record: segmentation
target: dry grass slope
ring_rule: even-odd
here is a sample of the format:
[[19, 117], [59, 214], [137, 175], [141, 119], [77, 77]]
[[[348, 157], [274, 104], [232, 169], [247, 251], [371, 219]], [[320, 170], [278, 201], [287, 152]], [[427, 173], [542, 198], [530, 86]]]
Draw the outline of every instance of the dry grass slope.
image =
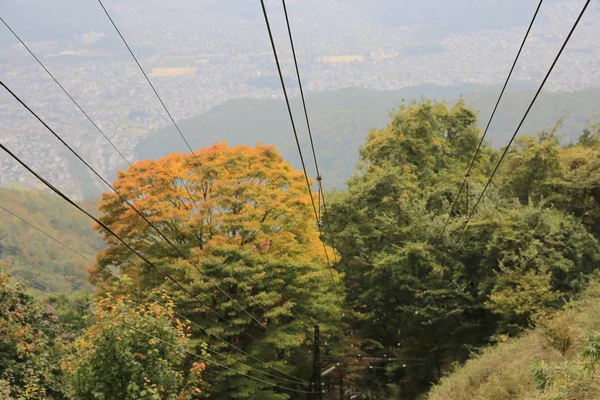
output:
[[523, 335], [487, 349], [445, 378], [432, 390], [427, 398], [433, 400], [585, 400], [600, 399], [600, 369], [597, 365], [599, 358], [590, 358], [590, 352], [597, 348], [593, 344], [594, 340], [600, 341], [600, 294], [600, 283], [597, 279], [577, 301], [572, 302], [567, 308], [551, 317], [539, 322], [536, 328]]

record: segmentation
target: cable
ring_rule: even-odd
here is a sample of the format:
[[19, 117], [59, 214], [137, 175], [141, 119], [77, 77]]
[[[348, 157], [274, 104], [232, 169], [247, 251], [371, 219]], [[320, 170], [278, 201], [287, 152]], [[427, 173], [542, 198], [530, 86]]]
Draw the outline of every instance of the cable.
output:
[[522, 41], [519, 49], [505, 82], [494, 107], [483, 134], [473, 157], [471, 161], [467, 172], [458, 193], [455, 198], [450, 208], [447, 219], [443, 228], [441, 236], [443, 236], [451, 218], [452, 213], [464, 188], [468, 178], [469, 178], [474, 164], [484, 142], [486, 136], [506, 89], [510, 79], [513, 73], [525, 44], [544, 0], [540, 0], [528, 28]]
[[334, 249], [333, 254], [334, 262], [337, 263], [335, 251], [335, 244], [327, 212], [325, 196], [322, 187], [322, 176], [319, 169], [318, 162], [313, 139], [312, 131], [308, 115], [306, 103], [296, 54], [293, 37], [290, 24], [285, 0], [282, 0], [283, 8], [290, 42], [295, 68], [299, 85], [299, 89], [309, 136], [319, 187], [320, 196], [322, 197], [324, 212], [325, 210], [325, 218], [331, 242]]
[[499, 167], [506, 155], [515, 138], [543, 88], [550, 75], [567, 45], [584, 14], [591, 0], [587, 0], [578, 17], [566, 38], [543, 80], [515, 131], [503, 152], [492, 173], [469, 215], [461, 231], [461, 237], [466, 229], [471, 218], [474, 214], [477, 208]]
[[[237, 374], [270, 386], [288, 391], [300, 393], [313, 393], [310, 392], [282, 386], [255, 377], [239, 371], [198, 354], [190, 351], [179, 345], [177, 345], [159, 338], [151, 334], [137, 328], [125, 322], [119, 321], [114, 321], [117, 323], [140, 333], [147, 335], [147, 336], [163, 343], [179, 349], [189, 355], [200, 358], [202, 360], [233, 372]], [[46, 288], [36, 284], [26, 279], [4, 271], [7, 275], [26, 283], [33, 287], [51, 294], [62, 298], [70, 303], [87, 310], [91, 310], [90, 307], [77, 302], [60, 293], [54, 292]], [[4, 270], [1, 267], [0, 270]]]
[[[143, 213], [133, 206], [131, 202], [122, 195], [88, 163], [72, 148], [27, 105], [0, 80], [0, 85], [4, 87], [8, 92], [42, 124], [72, 153], [105, 184], [114, 192], [118, 195], [120, 199], [128, 205], [132, 209], [152, 228], [157, 232], [160, 237], [164, 240], [184, 258], [193, 267], [195, 267], [192, 261], [169, 239], [151, 222], [147, 218]], [[209, 277], [206, 277], [208, 282], [212, 284], [241, 310], [261, 326], [266, 328], [265, 324], [239, 304], [236, 300], [217, 284], [214, 280]], [[230, 320], [229, 322], [233, 324]]]
[[126, 163], [130, 166], [132, 165], [119, 149], [116, 146], [91, 118], [82, 108], [79, 104], [68, 92], [63, 86], [54, 76], [16, 33], [1, 16], [0, 20], [30, 54], [46, 72], [54, 81], [59, 87], [69, 98], [81, 112], [90, 122], [95, 128], [108, 142]]
[[142, 73], [167, 114], [169, 118], [173, 124], [193, 156], [194, 157], [198, 167], [201, 168], [202, 165], [199, 160], [195, 153], [192, 149], [188, 141], [183, 134], [181, 130], [156, 89], [143, 68], [129, 45], [109, 13], [101, 0], [98, 1], [104, 12], [120, 37], [123, 42]]
[[[5, 20], [0, 17], [0, 19], [9, 30], [26, 49], [30, 54], [47, 73], [80, 111], [92, 124], [98, 131], [111, 145], [128, 165], [135, 170], [137, 169], [132, 164], [110, 140], [107, 136], [83, 109], [79, 104], [62, 85], [31, 50], [25, 43], [8, 24]], [[186, 184], [182, 184], [189, 197], [197, 211], [200, 212], [197, 207], [197, 203], [188, 189]], [[195, 235], [192, 235], [201, 247], [203, 245], [199, 238]], [[175, 226], [172, 227], [183, 237], [186, 236]], [[185, 202], [178, 195], [177, 198], [186, 209]], [[154, 186], [151, 182], [150, 184], [154, 189]], [[234, 278], [229, 272], [230, 277]]]
[[[205, 328], [183, 315], [174, 310], [174, 314], [200, 329], [208, 335], [213, 337], [243, 354], [261, 363], [267, 367], [290, 377], [299, 380], [294, 381], [276, 376], [263, 371], [257, 370], [257, 372], [263, 373], [272, 377], [286, 381], [296, 383], [309, 383], [294, 377], [272, 366], [268, 366], [266, 362], [248, 353], [215, 334], [210, 332]], [[119, 278], [111, 270], [103, 266], [99, 266], [84, 255], [54, 237], [1, 205], [0, 208], [21, 221], [80, 257], [87, 261], [92, 265], [103, 270], [119, 281]], [[130, 287], [135, 291], [143, 296], [148, 298], [166, 307], [160, 300], [142, 291], [134, 285], [126, 281], [121, 281]], [[37, 267], [12, 253], [0, 248], [0, 250], [5, 252], [36, 269]], [[234, 360], [251, 369], [257, 369], [238, 360]], [[211, 349], [207, 349], [225, 358], [229, 357]], [[75, 287], [75, 282], [69, 282]]]
[[335, 240], [335, 236], [332, 231], [329, 217], [329, 213], [327, 208], [327, 204], [325, 199], [325, 195], [321, 184], [319, 184], [319, 188], [323, 202], [323, 207], [325, 220], [326, 222], [329, 235], [333, 249], [333, 255], [334, 261], [337, 265], [337, 258], [335, 248], [336, 250]]
[[190, 296], [209, 308], [223, 319], [228, 321], [228, 319], [212, 308], [204, 303], [199, 297], [187, 289], [167, 272], [154, 264], [127, 243], [118, 235], [107, 226], [72, 200], [42, 177], [18, 157], [7, 148], [4, 144], [0, 143], [0, 149], [4, 150], [6, 153], [14, 159], [57, 195], [91, 219], [112, 236], [113, 236], [140, 259], [153, 268], [166, 278], [172, 282]]
[[[0, 252], [2, 252], [35, 269], [38, 269], [38, 267], [23, 258], [12, 252], [8, 250], [1, 247], [0, 248]], [[75, 290], [81, 290], [86, 291], [82, 288], [84, 288], [84, 284], [79, 285], [75, 283], [71, 280], [67, 279], [67, 280]], [[55, 274], [50, 272], [46, 272], [49, 274], [53, 276], [58, 278], [59, 280], [63, 280], [66, 278], [62, 276], [59, 277]]]
[[[233, 361], [258, 372], [277, 379], [297, 384], [305, 384], [309, 382], [294, 377], [282, 371], [267, 365], [264, 361], [252, 356], [229, 342], [212, 333], [208, 332], [208, 330], [181, 314], [174, 310], [173, 309], [174, 314], [205, 332], [209, 336], [213, 336], [224, 343], [236, 349], [245, 355], [255, 359], [266, 366], [291, 377], [297, 380], [292, 380], [280, 377], [258, 369], [210, 348], [206, 350], [226, 359]], [[0, 247], [0, 251], [5, 253], [23, 263], [35, 269], [39, 269], [39, 267], [24, 259], [14, 253]], [[126, 281], [120, 281], [132, 288], [141, 295], [150, 299], [156, 302], [162, 306], [167, 307], [163, 302], [143, 292], [132, 284]], [[82, 290], [92, 294], [94, 293], [84, 290], [84, 285], [78, 285], [71, 280], [67, 280], [75, 290]], [[108, 269], [104, 267], [99, 267], [108, 273], [117, 280], [121, 280]], [[59, 280], [64, 280], [64, 277], [51, 272], [46, 272]], [[139, 303], [134, 301], [135, 304], [142, 305]], [[67, 248], [67, 245], [62, 244]]]
[[[301, 147], [288, 96], [281, 68], [276, 49], [268, 17], [265, 6], [264, 0], [261, 0], [261, 4], [266, 25], [276, 64], [278, 71], [289, 116], [293, 131], [301, 162], [308, 191], [320, 234], [323, 235], [319, 222], [318, 214], [309, 180]], [[325, 244], [323, 243], [324, 252], [326, 257], [327, 264], [330, 271], [330, 276], [332, 284], [335, 284], [332, 268], [329, 257]]]

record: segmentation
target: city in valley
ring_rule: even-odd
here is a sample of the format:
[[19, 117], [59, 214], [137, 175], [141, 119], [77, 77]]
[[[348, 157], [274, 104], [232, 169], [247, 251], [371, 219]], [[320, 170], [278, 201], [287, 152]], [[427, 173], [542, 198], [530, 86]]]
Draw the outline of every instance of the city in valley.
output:
[[[342, 9], [337, 1], [289, 1], [296, 46], [306, 92], [323, 92], [352, 87], [392, 90], [419, 85], [450, 86], [467, 84], [496, 85], [501, 83], [517, 50], [533, 5], [508, 1], [499, 24], [489, 27], [482, 23], [470, 27], [460, 20], [453, 26], [439, 26], [369, 13], [367, 1], [352, 1]], [[273, 99], [283, 96], [258, 2], [240, 0], [227, 5], [216, 1], [180, 2], [145, 1], [141, 2], [116, 1], [106, 2], [146, 72], [177, 121], [201, 114], [229, 100], [240, 98]], [[152, 132], [171, 123], [152, 90], [99, 7], [72, 7], [62, 0], [45, 23], [33, 28], [28, 23], [31, 13], [36, 20], [46, 11], [44, 7], [19, 6], [18, 2], [0, 6], [0, 12], [7, 23], [131, 162], [137, 159], [136, 146]], [[103, 175], [112, 177], [115, 171], [125, 165], [122, 159], [8, 30], [0, 24], [0, 78]], [[17, 153], [27, 152], [26, 161], [73, 196], [82, 198], [77, 175], [83, 167], [69, 158], [56, 140], [6, 92], [0, 94], [0, 140]], [[537, 84], [560, 45], [579, 7], [579, 1], [562, 0], [547, 2], [527, 42], [513, 79]], [[548, 91], [573, 91], [600, 85], [600, 26], [582, 23], [567, 52], [546, 86]], [[281, 8], [278, 3], [268, 3], [277, 44], [288, 86], [294, 96], [298, 87]], [[39, 184], [18, 165], [4, 155], [0, 159], [0, 186], [37, 188]], [[493, 17], [501, 6], [480, 9], [482, 19]], [[590, 7], [588, 22], [600, 16], [598, 7]], [[247, 142], [254, 144], [252, 129], [249, 125]], [[511, 13], [516, 6], [522, 13]]]

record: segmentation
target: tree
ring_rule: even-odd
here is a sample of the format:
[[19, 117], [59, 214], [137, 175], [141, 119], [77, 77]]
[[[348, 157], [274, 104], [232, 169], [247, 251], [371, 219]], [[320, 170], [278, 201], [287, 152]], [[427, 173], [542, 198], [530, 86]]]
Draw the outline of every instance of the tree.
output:
[[561, 170], [560, 159], [560, 147], [558, 138], [553, 130], [549, 132], [545, 131], [536, 136], [526, 136], [518, 138], [509, 152], [503, 165], [505, 173], [501, 175], [500, 182], [505, 197], [517, 197], [521, 204], [529, 204], [530, 200], [536, 202], [551, 197], [554, 192], [552, 184], [556, 178], [560, 177]]
[[597, 148], [600, 144], [600, 122], [596, 122], [595, 124], [588, 124], [584, 129], [582, 134], [579, 138], [578, 143], [580, 146], [587, 147], [595, 147]]
[[[233, 243], [245, 248], [267, 246], [271, 255], [281, 254], [319, 262], [323, 262], [323, 250], [316, 230], [303, 175], [283, 160], [272, 146], [258, 146], [254, 148], [243, 146], [229, 148], [224, 144], [216, 144], [195, 154], [175, 154], [156, 161], [143, 161], [126, 171], [120, 173], [114, 186], [130, 203], [143, 212], [150, 221], [175, 242], [181, 251], [189, 258], [193, 250], [202, 249], [209, 243]], [[157, 237], [157, 233], [114, 193], [103, 194], [99, 207], [103, 214], [101, 221], [130, 242], [133, 247], [161, 258], [181, 258], [179, 252]], [[99, 261], [105, 266], [117, 261], [120, 265], [136, 258], [117, 241], [97, 226], [111, 247], [99, 254]]]
[[47, 399], [63, 399], [63, 390], [59, 365], [62, 343], [58, 320], [54, 315], [51, 307], [37, 304], [32, 296], [28, 295], [21, 286], [10, 287], [8, 275], [0, 273], [0, 393], [6, 393], [16, 399], [40, 400]]
[[568, 299], [586, 287], [590, 277], [600, 264], [600, 247], [597, 241], [577, 219], [558, 210], [534, 205], [522, 206], [513, 204], [510, 208], [495, 207], [482, 212], [463, 237], [463, 245], [456, 256], [468, 265], [472, 265], [471, 280], [478, 293], [478, 297], [497, 318], [498, 333], [516, 333], [535, 322], [536, 318], [562, 306]]
[[199, 376], [205, 365], [201, 360], [197, 360], [188, 371], [183, 367], [188, 357], [189, 340], [187, 332], [189, 328], [176, 318], [173, 311], [173, 305], [166, 293], [154, 293], [162, 299], [162, 304], [155, 303], [137, 304], [127, 295], [112, 296], [107, 294], [97, 299], [93, 306], [96, 323], [83, 331], [82, 335], [72, 344], [70, 356], [66, 357], [63, 363], [69, 394], [73, 399], [90, 400], [138, 400], [191, 399], [193, 395], [201, 391]]
[[92, 295], [89, 291], [75, 291], [70, 293], [54, 294], [45, 299], [45, 303], [53, 307], [56, 317], [59, 319], [61, 328], [64, 333], [74, 337], [78, 335], [82, 330], [90, 325], [90, 312], [89, 308]]
[[[330, 210], [335, 232], [337, 248], [341, 255], [340, 267], [345, 274], [348, 304], [355, 316], [354, 327], [362, 336], [378, 343], [379, 353], [389, 352], [391, 346], [397, 356], [419, 360], [420, 368], [392, 368], [393, 378], [403, 382], [401, 390], [403, 395], [416, 395], [443, 371], [445, 364], [467, 354], [465, 345], [478, 343], [485, 334], [479, 325], [486, 311], [475, 301], [477, 294], [470, 285], [468, 268], [454, 257], [456, 250], [451, 240], [441, 234], [449, 203], [455, 196], [479, 140], [476, 113], [460, 102], [450, 109], [444, 104], [425, 101], [404, 105], [391, 115], [391, 121], [387, 128], [371, 132], [360, 152], [361, 159], [355, 176], [349, 180], [347, 192], [334, 193], [330, 200]], [[470, 179], [471, 187], [480, 185], [494, 152], [484, 147]], [[465, 191], [452, 215], [461, 215], [466, 208]]]
[[12, 389], [9, 383], [5, 380], [0, 380], [0, 398], [4, 399], [5, 400], [14, 400], [14, 399], [11, 395]]
[[[268, 384], [239, 375], [235, 370], [271, 382], [298, 389], [298, 385], [272, 376], [288, 379], [273, 368], [309, 380], [311, 360], [308, 351], [314, 324], [318, 322], [323, 332], [335, 336], [340, 334], [341, 288], [337, 273], [326, 269], [323, 250], [303, 174], [284, 161], [272, 146], [239, 146], [230, 148], [223, 144], [216, 144], [193, 155], [174, 154], [157, 161], [142, 161], [120, 175], [114, 187], [180, 248], [181, 254], [162, 239], [114, 194], [104, 194], [100, 204], [101, 220], [159, 267], [171, 274], [194, 293], [194, 298], [179, 287], [166, 282], [162, 274], [135, 259], [115, 239], [105, 235], [110, 247], [97, 257], [101, 266], [118, 266], [143, 288], [164, 287], [172, 293], [178, 311], [196, 323], [191, 325], [193, 337], [208, 341], [210, 348], [224, 353], [219, 362], [233, 369], [228, 371], [209, 365], [205, 376], [212, 386], [203, 394], [213, 399], [226, 398], [273, 399], [289, 398], [289, 394]], [[205, 333], [215, 334], [255, 357], [265, 361], [265, 366]], [[94, 271], [94, 280], [101, 284], [105, 277], [101, 271]], [[249, 370], [242, 362], [270, 374]], [[333, 249], [327, 248], [331, 258]]]
[[555, 133], [556, 127], [550, 131], [544, 131], [536, 136], [525, 136], [518, 139], [506, 158], [503, 170], [498, 179], [503, 196], [517, 198], [521, 204], [533, 203], [555, 208], [576, 216], [596, 237], [600, 239], [600, 143], [598, 136], [600, 131], [598, 125], [590, 125], [585, 128], [576, 145], [561, 146]]
[[[600, 245], [578, 218], [564, 213], [573, 185], [566, 178], [564, 153], [553, 130], [519, 139], [511, 149], [492, 185], [488, 187], [482, 202], [473, 211], [473, 206], [497, 161], [498, 153], [484, 145], [456, 204], [448, 216], [451, 202], [457, 196], [479, 141], [476, 114], [461, 102], [450, 108], [443, 104], [424, 101], [403, 106], [393, 114], [387, 128], [371, 132], [360, 152], [361, 158], [355, 176], [348, 181], [348, 191], [332, 193], [329, 207], [348, 295], [347, 306], [351, 308], [352, 325], [363, 339], [362, 349], [378, 355], [393, 352], [396, 358], [412, 360], [415, 366], [405, 367], [403, 362], [390, 363], [384, 382], [397, 382], [393, 387], [403, 396], [413, 399], [444, 373], [453, 362], [465, 360], [473, 349], [488, 343], [501, 335], [518, 333], [583, 289], [600, 262]], [[386, 389], [385, 397], [398, 396]], [[465, 226], [466, 217], [474, 211], [474, 215]], [[591, 156], [584, 164], [593, 162]]]
[[591, 233], [600, 239], [600, 145], [591, 139], [587, 139], [579, 142], [587, 145], [571, 146], [561, 150], [561, 163], [562, 173], [559, 181], [553, 184], [556, 193], [550, 198], [555, 207], [562, 209], [578, 217]]

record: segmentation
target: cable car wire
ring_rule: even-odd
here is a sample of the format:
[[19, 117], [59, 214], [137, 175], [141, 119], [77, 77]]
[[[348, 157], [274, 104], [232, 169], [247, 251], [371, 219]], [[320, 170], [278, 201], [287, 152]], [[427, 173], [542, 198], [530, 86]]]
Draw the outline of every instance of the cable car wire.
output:
[[[151, 334], [137, 328], [132, 325], [122, 321], [115, 321], [115, 322], [128, 328], [134, 330], [158, 341], [179, 349], [187, 354], [205, 361], [208, 365], [213, 364], [217, 366], [233, 372], [239, 375], [279, 389], [294, 392], [307, 394], [312, 392], [286, 387], [252, 376], [220, 363], [191, 351], [181, 346], [159, 338]], [[10, 273], [4, 270], [6, 274], [13, 278], [29, 284], [32, 287], [37, 289], [62, 298], [68, 302], [84, 309], [90, 310], [90, 307], [73, 300], [63, 294], [52, 291], [42, 286], [32, 282], [22, 277]], [[4, 269], [0, 268], [0, 272]]]
[[466, 174], [458, 193], [452, 203], [445, 223], [441, 235], [443, 236], [448, 225], [455, 207], [462, 192], [465, 187], [470, 176], [477, 157], [479, 154], [484, 141], [506, 89], [514, 71], [521, 54], [538, 14], [544, 0], [540, 0], [532, 18], [510, 70], [488, 121], [486, 127], [471, 161]]
[[[283, 8], [287, 27], [289, 39], [295, 67], [304, 114], [312, 151], [315, 168], [317, 175], [318, 187], [319, 195], [322, 199], [325, 219], [329, 236], [333, 249], [334, 249], [333, 254], [334, 263], [337, 263], [337, 257], [335, 253], [335, 243], [327, 211], [325, 195], [322, 186], [322, 176], [319, 168], [313, 137], [311, 126], [308, 114], [304, 92], [296, 54], [292, 32], [285, 0], [282, 0]], [[319, 209], [319, 219], [322, 217]]]
[[[279, 76], [291, 124], [299, 155], [308, 191], [311, 201], [319, 232], [322, 237], [323, 234], [319, 220], [318, 213], [308, 176], [304, 158], [292, 112], [290, 103], [278, 56], [265, 5], [264, 0], [261, 0], [261, 4], [264, 17], [273, 53]], [[333, 273], [333, 271], [325, 243], [323, 241], [323, 247], [327, 263], [330, 273], [330, 277], [332, 285], [335, 284]]]
[[510, 140], [508, 144], [505, 148], [493, 171], [466, 220], [460, 234], [462, 236], [482, 199], [492, 180], [499, 168], [524, 122], [536, 101], [544, 86], [566, 47], [579, 23], [588, 7], [591, 0], [587, 0], [575, 22], [564, 41], [560, 49], [533, 98]]
[[[167, 114], [172, 123], [175, 127], [181, 138], [182, 138], [195, 160], [198, 168], [202, 168], [202, 164], [197, 157], [190, 144], [172, 115], [165, 103], [147, 74], [133, 51], [117, 26], [110, 14], [101, 0], [98, 0], [99, 3], [110, 22], [121, 39], [140, 70]], [[192, 199], [194, 202], [198, 202], [196, 200]]]
[[0, 20], [6, 27], [29, 53], [38, 63], [52, 79], [58, 86], [69, 98], [73, 103], [95, 128], [106, 140], [120, 156], [130, 167], [132, 164], [116, 146], [104, 132], [100, 128], [96, 123], [63, 86], [32, 51], [10, 26], [8, 24], [0, 15]]
[[[211, 336], [229, 346], [244, 355], [262, 364], [266, 367], [296, 380], [292, 380], [276, 376], [263, 371], [257, 370], [257, 371], [281, 380], [296, 383], [308, 383], [307, 381], [301, 380], [278, 369], [268, 365], [265, 361], [253, 356], [231, 343], [217, 335], [211, 332], [206, 328], [174, 310], [174, 314], [205, 332], [209, 337]], [[0, 208], [11, 215], [63, 247], [87, 261], [93, 266], [102, 270], [109, 274], [114, 278], [118, 280], [119, 278], [108, 268], [98, 265], [87, 257], [30, 222], [21, 217], [0, 204]], [[165, 307], [165, 304], [158, 299], [142, 291], [134, 285], [127, 281], [121, 281], [125, 284], [141, 295], [150, 299]], [[0, 250], [37, 269], [37, 267], [27, 261], [4, 249], [0, 248]], [[213, 352], [223, 357], [227, 358], [227, 356], [209, 348], [209, 351]], [[242, 363], [238, 360], [235, 361], [252, 369], [257, 369], [249, 365]], [[77, 285], [71, 281], [71, 285]]]

